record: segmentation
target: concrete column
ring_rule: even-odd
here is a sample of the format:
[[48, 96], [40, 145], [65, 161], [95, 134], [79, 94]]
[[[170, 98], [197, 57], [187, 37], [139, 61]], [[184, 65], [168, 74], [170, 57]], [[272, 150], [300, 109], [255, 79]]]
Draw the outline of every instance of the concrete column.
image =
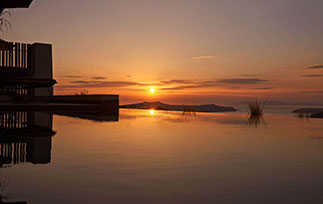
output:
[[28, 153], [28, 161], [34, 164], [45, 164], [50, 163], [51, 159], [51, 154], [52, 138], [50, 137], [34, 137], [28, 142], [27, 147]]
[[40, 112], [32, 112], [28, 113], [28, 124], [32, 125], [33, 126], [42, 127], [48, 129], [52, 129], [53, 119], [53, 115], [52, 113]]
[[[36, 78], [49, 79], [53, 79], [53, 71], [52, 50], [52, 46], [53, 45], [49, 44], [34, 43], [31, 47], [31, 70], [32, 76]], [[52, 88], [35, 88], [35, 89], [32, 94], [34, 96], [52, 96], [53, 92]]]

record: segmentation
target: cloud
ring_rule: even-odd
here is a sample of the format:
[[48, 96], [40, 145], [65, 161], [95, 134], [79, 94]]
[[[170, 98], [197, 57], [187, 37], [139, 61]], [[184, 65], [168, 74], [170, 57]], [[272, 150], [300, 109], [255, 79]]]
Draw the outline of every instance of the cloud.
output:
[[97, 80], [105, 80], [106, 78], [107, 77], [102, 77], [98, 76], [96, 77], [92, 77], [92, 79]]
[[256, 78], [235, 78], [231, 79], [221, 79], [217, 81], [217, 82], [225, 84], [238, 84], [243, 85], [250, 84], [248, 85], [253, 84], [259, 84], [267, 82], [269, 82], [269, 80], [260, 79]]
[[[254, 85], [269, 82], [269, 80], [260, 79], [254, 78], [247, 78], [239, 79], [241, 78], [236, 78], [234, 79], [229, 79], [209, 80], [185, 80], [175, 79], [167, 81], [163, 81], [164, 84], [171, 85], [168, 87], [161, 88], [161, 90], [175, 90], [192, 89], [197, 88], [216, 87], [228, 85]], [[261, 90], [270, 89], [275, 89], [272, 87], [254, 87], [251, 89], [263, 89]], [[240, 89], [246, 87], [238, 87], [234, 89]]]
[[213, 55], [207, 55], [205, 56], [198, 56], [191, 58], [194, 60], [198, 60], [213, 59], [217, 57]]
[[72, 81], [69, 83], [76, 84], [86, 84], [97, 83], [97, 81], [89, 81], [83, 80], [79, 80], [77, 81]]
[[162, 84], [167, 84], [165, 85], [170, 84], [191, 84], [196, 82], [194, 80], [184, 79], [173, 79], [171, 80], [161, 81]]
[[239, 76], [246, 77], [254, 77], [258, 75], [248, 74], [244, 74]]
[[309, 66], [308, 69], [323, 69], [323, 64], [319, 64], [317, 65]]
[[159, 90], [180, 90], [189, 89], [202, 88], [207, 86], [200, 85], [196, 84], [198, 85], [190, 85], [184, 86], [186, 85], [181, 86], [177, 86], [169, 87], [162, 88]]
[[218, 56], [212, 55], [203, 55], [199, 56], [195, 56], [186, 58], [178, 59], [169, 61], [167, 62], [171, 64], [178, 63], [184, 63], [188, 62], [192, 63], [193, 61], [193, 63], [201, 60], [211, 60], [216, 58]]
[[58, 86], [61, 88], [94, 88], [111, 87], [124, 87], [141, 85], [141, 84], [136, 82], [122, 81], [90, 81], [81, 80], [77, 81], [71, 81], [70, 84]]
[[274, 87], [255, 87], [251, 89], [258, 90], [268, 90], [277, 89]]
[[77, 75], [66, 75], [64, 76], [60, 76], [63, 78], [77, 79], [84, 78], [90, 78], [94, 80], [102, 80], [106, 79], [106, 77], [100, 76], [88, 77]]
[[300, 77], [307, 77], [314, 78], [319, 77], [323, 77], [323, 74], [314, 74], [310, 75], [300, 75]]
[[323, 90], [313, 90], [309, 91], [302, 91], [299, 93], [303, 93], [314, 94], [322, 94], [323, 92]]
[[[60, 85], [57, 87], [64, 88], [94, 88], [113, 87], [117, 88], [124, 87], [131, 87], [133, 90], [135, 86], [140, 87], [145, 87], [154, 86], [160, 90], [178, 90], [191, 89], [211, 87], [225, 87], [231, 89], [230, 87], [235, 85], [236, 89], [246, 89], [244, 88], [253, 89], [274, 89], [271, 87], [264, 86], [260, 87], [256, 87], [253, 85], [260, 85], [270, 81], [262, 79], [255, 78], [235, 78], [231, 79], [225, 79], [205, 80], [183, 79], [173, 79], [156, 82], [136, 82], [127, 80], [121, 81], [114, 81], [92, 80], [74, 80], [69, 82], [68, 84]], [[103, 79], [103, 77], [92, 77], [92, 79]]]
[[61, 77], [66, 78], [73, 78], [71, 79], [79, 78], [83, 78], [83, 76], [77, 75], [66, 75]]

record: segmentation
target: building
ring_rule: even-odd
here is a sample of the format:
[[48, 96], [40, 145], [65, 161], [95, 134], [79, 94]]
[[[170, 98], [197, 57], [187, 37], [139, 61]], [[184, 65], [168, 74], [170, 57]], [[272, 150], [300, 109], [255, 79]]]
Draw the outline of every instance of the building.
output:
[[53, 95], [53, 87], [56, 82], [53, 78], [52, 57], [52, 46], [48, 44], [41, 44], [39, 43], [29, 44], [8, 42], [4, 41], [0, 41], [0, 102], [23, 103], [34, 101], [36, 97], [43, 96], [49, 97]]
[[0, 112], [0, 168], [22, 163], [45, 164], [50, 163], [51, 156], [52, 137], [57, 133], [52, 130], [53, 114], [49, 113], [23, 112]]
[[[0, 40], [0, 111], [42, 111], [61, 112], [74, 111], [71, 115], [75, 116], [75, 110], [77, 113], [77, 117], [94, 118], [98, 115], [102, 116], [97, 120], [110, 120], [110, 115], [118, 121], [119, 111], [119, 95], [75, 95], [53, 96], [53, 86], [57, 83], [53, 76], [52, 45], [48, 44], [38, 43], [29, 44]], [[0, 0], [0, 12], [3, 12], [5, 8], [28, 8], [33, 0]]]
[[[39, 96], [44, 96], [49, 97], [53, 95], [53, 87], [56, 82], [53, 78], [52, 57], [52, 45], [37, 43], [31, 44], [8, 42], [0, 39], [0, 102], [23, 103], [36, 100], [34, 99]], [[0, 12], [7, 8], [19, 8], [23, 7], [27, 8], [31, 4], [32, 0], [1, 0], [0, 5]]]

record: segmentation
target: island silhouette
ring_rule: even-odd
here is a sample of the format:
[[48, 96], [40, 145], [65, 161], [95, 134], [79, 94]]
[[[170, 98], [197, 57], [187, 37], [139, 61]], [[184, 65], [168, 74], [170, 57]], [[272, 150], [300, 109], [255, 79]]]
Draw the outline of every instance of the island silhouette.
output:
[[236, 109], [232, 107], [220, 106], [213, 104], [193, 105], [172, 105], [164, 103], [158, 101], [156, 102], [146, 102], [131, 104], [125, 105], [121, 105], [120, 108], [133, 109], [146, 109], [163, 110], [174, 111], [193, 112], [233, 112], [237, 111]]

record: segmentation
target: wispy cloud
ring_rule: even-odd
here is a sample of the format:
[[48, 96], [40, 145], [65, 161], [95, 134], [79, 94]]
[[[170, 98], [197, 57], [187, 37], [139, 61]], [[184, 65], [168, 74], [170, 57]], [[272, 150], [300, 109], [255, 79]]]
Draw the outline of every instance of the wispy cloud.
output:
[[301, 91], [301, 93], [315, 94], [322, 94], [323, 92], [323, 90], [311, 90], [309, 91]]
[[243, 74], [239, 76], [246, 77], [254, 77], [258, 75], [248, 74]]
[[[229, 79], [225, 79], [205, 80], [183, 79], [179, 79], [163, 80], [156, 82], [137, 82], [125, 80], [126, 81], [87, 80], [81, 79], [83, 80], [75, 80], [71, 81], [66, 84], [57, 86], [63, 88], [99, 88], [110, 87], [121, 88], [128, 87], [133, 89], [137, 86], [138, 87], [143, 87], [156, 86], [160, 90], [179, 90], [192, 89], [214, 87], [224, 87], [230, 89], [241, 89], [245, 88], [254, 89], [273, 89], [272, 87], [264, 86], [255, 87], [254, 85], [266, 84], [269, 80], [254, 78], [233, 78]], [[95, 77], [95, 79], [104, 79], [99, 77]], [[231, 88], [234, 86], [235, 88]]]
[[161, 81], [162, 84], [191, 84], [196, 82], [194, 80], [186, 79], [173, 79], [171, 80]]
[[62, 85], [58, 85], [58, 87], [63, 88], [96, 88], [113, 87], [122, 87], [137, 86], [141, 84], [136, 82], [122, 81], [90, 81], [80, 80], [78, 81], [71, 81], [70, 84]]
[[211, 60], [216, 58], [218, 56], [212, 55], [203, 55], [199, 56], [196, 56], [185, 58], [169, 61], [168, 63], [172, 64], [177, 63], [185, 63], [189, 62], [192, 63], [197, 62], [203, 60]]
[[[242, 78], [244, 79], [239, 78], [235, 78], [233, 79], [228, 79], [208, 80], [173, 80], [175, 79], [162, 82], [171, 86], [161, 88], [161, 90], [176, 90], [193, 89], [197, 88], [216, 87], [223, 87], [227, 86], [228, 89], [232, 85], [240, 85], [242, 86], [247, 85], [251, 85], [262, 84], [270, 81], [268, 80], [253, 78]], [[250, 89], [273, 89], [273, 87], [254, 87]], [[239, 89], [244, 88], [246, 87], [237, 87], [233, 89]]]
[[105, 80], [107, 78], [105, 77], [98, 76], [96, 77], [92, 77], [92, 79], [97, 80]]
[[66, 76], [61, 76], [62, 78], [77, 79], [85, 79], [87, 78], [95, 80], [104, 80], [108, 78], [101, 76], [88, 77], [79, 75], [64, 75]]
[[258, 90], [269, 90], [276, 89], [276, 87], [254, 87], [251, 89]]
[[305, 77], [312, 78], [323, 77], [323, 74], [313, 74], [311, 75], [300, 75], [300, 77]]
[[323, 64], [320, 64], [316, 65], [310, 66], [307, 68], [312, 69], [323, 69]]
[[92, 81], [82, 80], [78, 80], [76, 81], [72, 81], [69, 83], [74, 84], [88, 84], [97, 83], [97, 81]]
[[182, 85], [178, 86], [166, 87], [159, 89], [162, 90], [166, 90], [164, 91], [169, 90], [178, 90], [193, 89], [207, 87], [201, 84], [200, 85], [196, 84], [197, 85]]
[[235, 78], [231, 79], [222, 79], [218, 80], [219, 83], [230, 84], [241, 84], [239, 85], [248, 84], [258, 84], [262, 83], [269, 82], [269, 80], [260, 79], [256, 78]]
[[198, 56], [191, 58], [194, 60], [198, 60], [213, 59], [217, 57], [213, 55], [206, 55], [204, 56]]
[[69, 78], [73, 79], [78, 78], [83, 78], [83, 76], [77, 75], [66, 75], [64, 76], [60, 76], [63, 78]]

